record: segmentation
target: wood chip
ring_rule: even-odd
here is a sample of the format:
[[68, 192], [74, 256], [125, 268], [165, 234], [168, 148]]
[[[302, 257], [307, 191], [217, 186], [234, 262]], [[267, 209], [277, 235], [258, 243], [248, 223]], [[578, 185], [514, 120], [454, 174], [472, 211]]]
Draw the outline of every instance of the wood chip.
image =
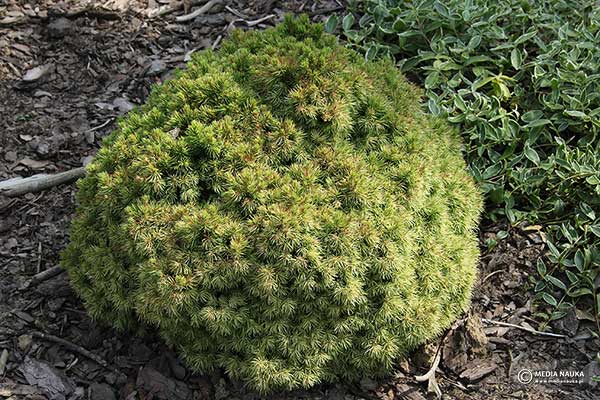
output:
[[18, 396], [41, 395], [41, 392], [36, 388], [34, 386], [18, 384], [18, 383], [11, 381], [5, 382], [0, 382], [0, 396], [3, 397]]
[[489, 360], [474, 360], [469, 363], [466, 369], [460, 374], [460, 378], [468, 380], [470, 382], [474, 382], [479, 380], [493, 372], [497, 368], [496, 364]]
[[31, 82], [35, 81], [39, 79], [49, 72], [53, 67], [53, 64], [44, 64], [46, 65], [39, 66], [31, 69], [26, 72], [22, 79], [25, 82]]
[[29, 158], [25, 158], [21, 160], [20, 159], [19, 164], [23, 165], [30, 169], [35, 170], [40, 170], [44, 168], [50, 164], [50, 162], [46, 160], [42, 161], [34, 160]]

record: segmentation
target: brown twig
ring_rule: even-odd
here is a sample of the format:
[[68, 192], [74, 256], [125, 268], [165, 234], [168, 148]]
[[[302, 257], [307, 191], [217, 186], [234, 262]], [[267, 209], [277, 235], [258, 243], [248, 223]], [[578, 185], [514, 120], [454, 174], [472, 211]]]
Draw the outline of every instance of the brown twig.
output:
[[[173, 4], [169, 4], [161, 6], [155, 9], [149, 10], [147, 14], [150, 19], [155, 18], [163, 16], [177, 11], [182, 8], [185, 8], [185, 1], [180, 1]], [[191, 6], [193, 6], [205, 3], [205, 0], [195, 0], [190, 3]]]
[[26, 286], [28, 287], [31, 286], [36, 285], [40, 283], [56, 276], [60, 274], [65, 271], [59, 266], [54, 267], [50, 268], [38, 273], [31, 278]]
[[4, 348], [0, 356], [0, 377], [3, 376], [8, 358], [8, 351], [5, 349]]
[[565, 335], [539, 331], [534, 329], [514, 324], [482, 318], [481, 320], [482, 322], [494, 325], [506, 327], [519, 329], [533, 334], [557, 338], [567, 338], [567, 336]]
[[319, 9], [312, 11], [311, 11], [307, 13], [311, 16], [314, 16], [322, 14], [327, 14], [338, 11], [339, 11], [345, 8], [342, 6], [338, 6], [334, 7], [325, 9]]
[[30, 333], [34, 337], [59, 344], [81, 355], [86, 357], [95, 362], [99, 365], [109, 370], [118, 374], [122, 373], [116, 368], [111, 366], [104, 360], [98, 356], [82, 347], [59, 337], [49, 334], [34, 331]]
[[481, 283], [483, 283], [493, 276], [500, 273], [505, 272], [501, 269], [494, 271], [485, 276], [482, 280]]
[[419, 382], [428, 382], [428, 392], [434, 392], [437, 398], [442, 398], [442, 393], [440, 387], [436, 380], [435, 373], [438, 367], [441, 360], [442, 348], [444, 342], [449, 332], [453, 329], [448, 329], [445, 333], [441, 339], [436, 351], [436, 353], [433, 361], [431, 367], [428, 372], [423, 375], [415, 376], [415, 379]]
[[0, 20], [0, 27], [13, 26], [28, 23], [38, 23], [61, 17], [71, 19], [75, 19], [84, 16], [91, 18], [98, 18], [110, 20], [122, 19], [118, 12], [101, 7], [93, 6], [89, 6], [70, 11], [66, 11], [59, 9], [50, 9], [47, 16], [32, 16], [6, 17]]
[[253, 27], [272, 18], [276, 17], [275, 16], [274, 14], [269, 14], [271, 15], [268, 15], [258, 19], [250, 21], [245, 21], [248, 27]]
[[36, 273], [39, 274], [41, 270], [42, 258], [42, 245], [41, 241], [39, 242], [38, 243], [38, 256], [36, 268]]
[[64, 183], [69, 183], [85, 175], [85, 167], [80, 167], [71, 170], [56, 174], [51, 175], [45, 174], [37, 174], [30, 177], [24, 178], [19, 177], [6, 180], [0, 182], [0, 193], [9, 197], [13, 197], [28, 193], [38, 192]]
[[274, 17], [276, 16], [273, 14], [271, 14], [255, 20], [249, 21], [245, 19], [240, 18], [232, 20], [227, 27], [226, 30], [229, 31], [234, 28], [236, 23], [239, 22], [243, 22], [249, 27], [253, 27]]
[[248, 19], [248, 17], [237, 10], [227, 5], [226, 4], [225, 9], [239, 18], [244, 19]]
[[114, 120], [114, 118], [110, 118], [105, 121], [105, 122], [100, 125], [93, 127], [87, 130], [86, 133], [89, 132], [93, 132], [97, 130], [102, 128], [107, 125]]
[[198, 16], [207, 12], [214, 6], [222, 2], [220, 1], [222, 0], [210, 0], [205, 4], [194, 12], [184, 15], [176, 17], [175, 21], [180, 22], [186, 22], [192, 20]]
[[212, 50], [215, 50], [219, 44], [223, 37], [222, 35], [219, 35], [213, 43], [211, 47]]

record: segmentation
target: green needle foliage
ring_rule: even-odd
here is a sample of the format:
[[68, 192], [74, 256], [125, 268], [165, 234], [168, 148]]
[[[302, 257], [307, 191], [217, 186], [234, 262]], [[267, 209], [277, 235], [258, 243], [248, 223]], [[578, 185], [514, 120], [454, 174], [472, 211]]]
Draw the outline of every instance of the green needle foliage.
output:
[[122, 329], [151, 326], [176, 348], [194, 370], [205, 372], [219, 367], [258, 390], [306, 388], [318, 383], [388, 372], [397, 356], [437, 335], [468, 307], [479, 252], [475, 232], [482, 199], [462, 160], [458, 135], [445, 122], [420, 112], [420, 91], [406, 81], [389, 62], [367, 62], [305, 18], [287, 18], [282, 25], [263, 32], [235, 32], [219, 52], [200, 52], [176, 78], [155, 88], [146, 105], [128, 115], [105, 141], [79, 185], [79, 206], [62, 262], [92, 316]]

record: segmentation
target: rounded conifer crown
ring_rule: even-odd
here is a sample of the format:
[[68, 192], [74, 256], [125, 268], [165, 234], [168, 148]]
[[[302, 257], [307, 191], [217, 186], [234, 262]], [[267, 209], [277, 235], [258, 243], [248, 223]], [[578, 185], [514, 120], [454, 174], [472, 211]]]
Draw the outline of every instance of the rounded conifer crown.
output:
[[219, 367], [258, 390], [293, 389], [345, 378], [388, 372], [397, 358], [417, 345], [437, 335], [468, 307], [478, 255], [475, 231], [482, 198], [465, 169], [458, 136], [447, 124], [420, 111], [420, 91], [406, 81], [389, 61], [367, 62], [304, 18], [287, 18], [278, 27], [261, 32], [235, 32], [218, 52], [205, 51], [195, 55], [185, 71], [154, 89], [146, 104], [128, 115], [104, 142], [79, 185], [79, 206], [62, 262], [92, 316], [122, 329], [152, 326], [177, 349], [192, 369], [203, 372]]

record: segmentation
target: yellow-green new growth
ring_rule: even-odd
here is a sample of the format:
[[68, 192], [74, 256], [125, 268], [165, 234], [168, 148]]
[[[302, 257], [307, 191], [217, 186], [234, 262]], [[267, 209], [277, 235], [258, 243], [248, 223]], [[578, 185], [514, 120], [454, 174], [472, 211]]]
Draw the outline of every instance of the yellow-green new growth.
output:
[[176, 78], [155, 88], [146, 105], [128, 115], [105, 141], [79, 185], [79, 207], [72, 227], [71, 243], [63, 254], [63, 264], [92, 316], [122, 329], [151, 325], [178, 350], [192, 369], [203, 372], [220, 367], [259, 391], [308, 387], [318, 383], [388, 372], [400, 355], [438, 334], [468, 307], [478, 256], [475, 230], [482, 199], [466, 172], [457, 135], [445, 123], [419, 111], [420, 91], [408, 83], [389, 62], [368, 63], [304, 18], [288, 18], [278, 27], [262, 32], [234, 32], [219, 52], [201, 52]]

